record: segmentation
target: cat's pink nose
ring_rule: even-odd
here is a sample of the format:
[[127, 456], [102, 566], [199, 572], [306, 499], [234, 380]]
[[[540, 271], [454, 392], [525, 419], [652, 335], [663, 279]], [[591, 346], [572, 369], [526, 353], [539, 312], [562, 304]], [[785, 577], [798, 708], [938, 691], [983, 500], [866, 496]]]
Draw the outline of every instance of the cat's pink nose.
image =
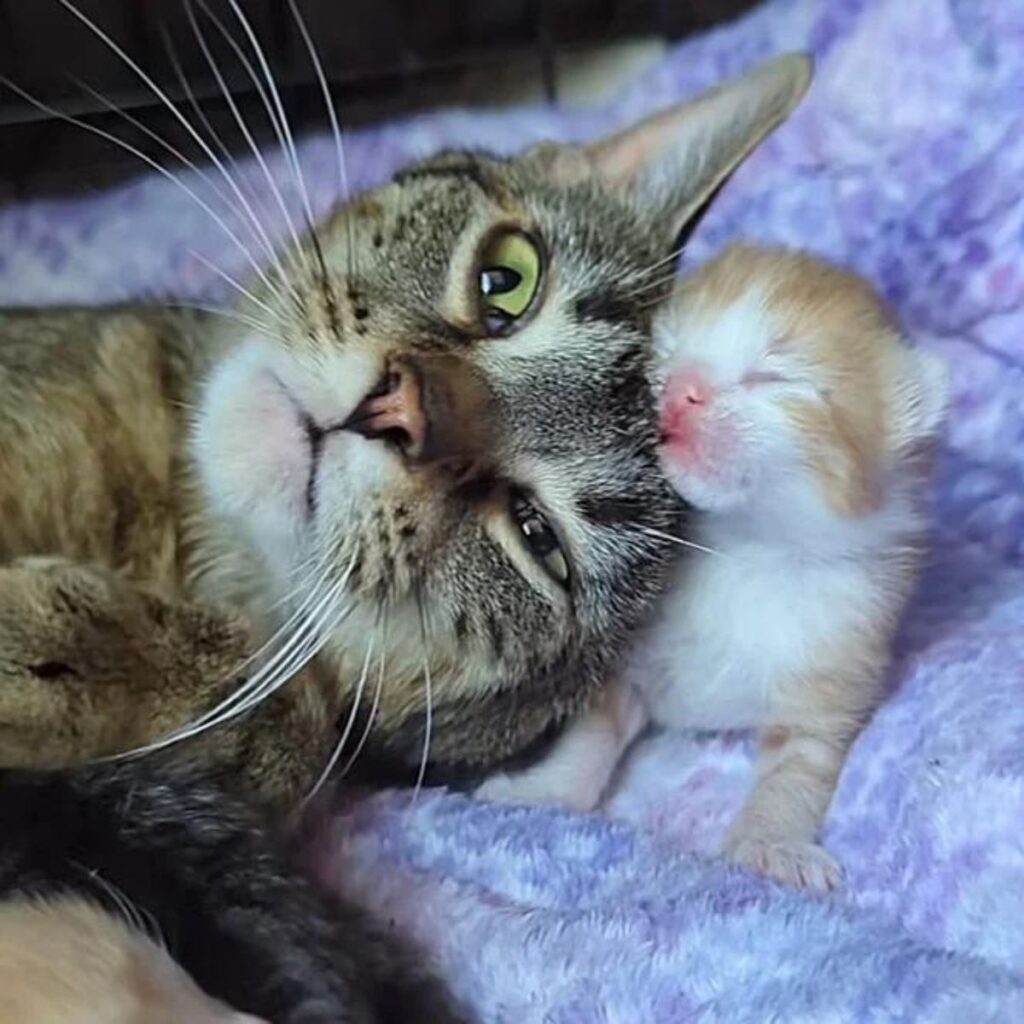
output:
[[429, 427], [423, 399], [423, 385], [419, 369], [410, 362], [394, 360], [380, 386], [365, 399], [346, 422], [345, 427], [369, 439], [387, 439], [392, 441], [411, 457], [419, 456], [425, 445]]

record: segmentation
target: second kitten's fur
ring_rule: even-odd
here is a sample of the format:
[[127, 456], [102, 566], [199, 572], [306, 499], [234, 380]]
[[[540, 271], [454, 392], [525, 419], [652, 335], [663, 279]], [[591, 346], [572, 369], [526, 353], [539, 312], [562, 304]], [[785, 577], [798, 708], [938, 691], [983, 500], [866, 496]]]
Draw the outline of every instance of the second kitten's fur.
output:
[[204, 994], [161, 945], [140, 930], [85, 899], [63, 897], [49, 900], [15, 900], [0, 905], [0, 1024], [251, 1024], [267, 1024], [257, 1018], [234, 1011]]
[[824, 889], [837, 885], [840, 869], [816, 840], [849, 746], [880, 699], [890, 643], [914, 580], [925, 531], [921, 502], [929, 449], [945, 409], [945, 371], [933, 358], [907, 347], [878, 299], [861, 279], [805, 255], [737, 245], [686, 278], [658, 318], [656, 331], [667, 376], [662, 402], [663, 460], [676, 487], [700, 514], [694, 541], [699, 545], [645, 637], [622, 683], [607, 692], [563, 738], [548, 760], [518, 776], [496, 776], [480, 790], [483, 796], [517, 800], [555, 799], [583, 808], [597, 802], [619, 756], [646, 723], [693, 729], [757, 728], [760, 748], [755, 786], [724, 842], [731, 859], [784, 882]]
[[[424, 956], [391, 931], [375, 927], [360, 909], [313, 885], [299, 870], [290, 840], [268, 827], [264, 816], [204, 771], [179, 765], [137, 761], [56, 771], [0, 773], [0, 1024], [70, 1023], [68, 1004], [83, 1010], [82, 1023], [94, 1020], [85, 1013], [95, 999], [97, 972], [111, 979], [115, 954], [129, 954], [146, 977], [134, 973], [109, 987], [109, 1007], [121, 1006], [127, 1016], [103, 1016], [104, 1024], [130, 1020], [139, 980], [160, 980], [143, 1001], [153, 1024], [175, 999], [202, 1003], [200, 989], [225, 1005], [277, 1024], [402, 1024], [422, 1020], [437, 1024], [462, 1024], [469, 1019], [431, 972]], [[123, 934], [117, 936], [103, 919], [71, 922], [65, 911], [25, 922], [24, 899], [85, 900], [109, 913], [138, 915], [165, 944], [169, 957]], [[46, 965], [28, 960], [12, 979], [7, 972], [6, 945], [16, 940], [27, 956], [28, 925], [35, 927], [37, 946], [46, 930], [60, 938], [68, 958], [52, 965], [51, 980], [61, 975], [68, 997], [46, 980]], [[108, 944], [108, 955], [87, 964], [88, 951], [67, 932], [70, 926]], [[37, 1016], [7, 1014], [15, 998]], [[179, 1020], [198, 1023], [202, 1018], [180, 1016]]]

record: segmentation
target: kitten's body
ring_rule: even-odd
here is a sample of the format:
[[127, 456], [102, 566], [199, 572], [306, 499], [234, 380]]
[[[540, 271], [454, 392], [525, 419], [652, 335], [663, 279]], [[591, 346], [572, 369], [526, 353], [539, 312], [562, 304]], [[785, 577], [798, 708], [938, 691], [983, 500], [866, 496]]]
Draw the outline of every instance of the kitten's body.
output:
[[207, 997], [165, 950], [135, 924], [117, 917], [84, 899], [63, 897], [46, 900], [14, 900], [0, 906], [0, 1020], [5, 1024], [187, 1024], [261, 1024], [256, 1018], [238, 1013]]
[[572, 758], [563, 753], [519, 778], [498, 777], [484, 787], [483, 794], [516, 799], [554, 798], [589, 807], [599, 796], [619, 755], [646, 721], [673, 728], [712, 730], [756, 727], [762, 735], [758, 782], [725, 843], [732, 858], [784, 881], [822, 888], [837, 884], [837, 867], [814, 842], [848, 746], [880, 698], [891, 639], [910, 592], [927, 528], [922, 506], [929, 447], [944, 409], [945, 389], [940, 367], [905, 346], [875, 296], [855, 277], [795, 253], [736, 246], [693, 273], [659, 314], [655, 330], [667, 376], [662, 402], [665, 465], [680, 491], [698, 510], [692, 542], [698, 545], [638, 646], [620, 689], [574, 729]]

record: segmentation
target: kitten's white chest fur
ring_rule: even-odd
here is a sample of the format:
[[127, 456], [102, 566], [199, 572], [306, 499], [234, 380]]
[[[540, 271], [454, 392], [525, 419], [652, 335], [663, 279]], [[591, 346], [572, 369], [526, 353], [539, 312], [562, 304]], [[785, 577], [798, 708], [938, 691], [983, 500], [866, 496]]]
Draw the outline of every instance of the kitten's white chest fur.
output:
[[785, 547], [756, 542], [734, 543], [720, 555], [696, 553], [681, 572], [680, 579], [642, 642], [630, 668], [629, 679], [645, 696], [653, 719], [659, 724], [679, 728], [714, 729], [745, 728], [788, 723], [794, 684], [803, 683], [822, 653], [839, 645], [874, 604], [875, 590], [860, 563], [819, 560]]

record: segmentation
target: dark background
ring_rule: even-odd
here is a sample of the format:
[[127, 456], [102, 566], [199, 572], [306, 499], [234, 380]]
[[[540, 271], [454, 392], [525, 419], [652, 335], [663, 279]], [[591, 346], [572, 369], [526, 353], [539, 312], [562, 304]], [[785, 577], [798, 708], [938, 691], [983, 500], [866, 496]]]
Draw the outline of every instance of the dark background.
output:
[[[336, 101], [344, 108], [346, 126], [440, 102], [488, 101], [477, 86], [458, 89], [473, 74], [475, 84], [514, 66], [518, 75], [535, 76], [543, 97], [559, 99], [559, 63], [567, 53], [635, 38], [675, 40], [735, 16], [755, 5], [752, 0], [297, 0], [327, 71]], [[158, 147], [88, 94], [76, 77], [177, 145], [183, 141], [180, 128], [124, 63], [56, 0], [0, 0], [0, 74], [51, 106], [129, 138], [153, 156], [165, 159]], [[0, 182], [5, 197], [93, 188], [139, 169], [138, 161], [76, 127], [54, 120], [0, 84]], [[188, 23], [183, 0], [75, 0], [76, 6], [106, 30], [186, 110], [189, 102], [168, 53], [168, 39], [190, 85], [214, 124], [234, 146], [241, 143], [228, 108]], [[286, 0], [239, 0], [272, 64], [291, 123], [300, 129], [319, 125], [324, 121], [321, 96]], [[216, 58], [244, 110], [261, 101], [213, 24], [197, 9]], [[244, 37], [225, 0], [208, 0], [209, 5], [240, 40]]]

